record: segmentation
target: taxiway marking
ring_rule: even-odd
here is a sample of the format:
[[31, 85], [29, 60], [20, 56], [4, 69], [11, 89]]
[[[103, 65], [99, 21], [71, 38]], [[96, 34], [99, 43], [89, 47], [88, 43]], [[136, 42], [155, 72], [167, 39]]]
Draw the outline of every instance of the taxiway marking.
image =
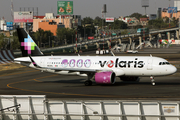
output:
[[59, 93], [53, 92], [41, 91], [33, 90], [23, 89], [15, 87], [14, 87], [11, 85], [18, 84], [23, 82], [34, 81], [32, 80], [39, 82], [43, 82], [38, 80], [38, 79], [49, 78], [49, 77], [58, 76], [56, 75], [52, 75], [50, 76], [46, 76], [38, 78], [32, 79], [21, 81], [11, 83], [7, 84], [7, 87], [13, 89], [24, 91], [36, 92], [37, 93], [52, 94], [66, 95], [75, 96], [82, 96], [86, 97], [84, 96], [91, 97], [101, 97], [114, 98], [118, 96], [106, 95], [94, 95], [80, 94], [66, 93]]

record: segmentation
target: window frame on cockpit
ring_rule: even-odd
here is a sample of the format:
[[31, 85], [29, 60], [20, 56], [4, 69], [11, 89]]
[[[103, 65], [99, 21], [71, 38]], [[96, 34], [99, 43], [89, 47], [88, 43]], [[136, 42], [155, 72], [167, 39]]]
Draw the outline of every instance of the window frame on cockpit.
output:
[[170, 63], [168, 62], [159, 62], [159, 65], [170, 65]]

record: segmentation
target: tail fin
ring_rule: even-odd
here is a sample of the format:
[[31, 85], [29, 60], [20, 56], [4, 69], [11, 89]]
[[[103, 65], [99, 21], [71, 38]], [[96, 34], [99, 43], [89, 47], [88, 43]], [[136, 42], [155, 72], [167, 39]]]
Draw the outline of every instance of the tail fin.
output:
[[33, 56], [42, 56], [43, 54], [40, 50], [39, 48], [28, 33], [22, 28], [17, 28], [17, 32], [19, 40], [21, 46], [22, 56], [25, 57], [30, 55]]

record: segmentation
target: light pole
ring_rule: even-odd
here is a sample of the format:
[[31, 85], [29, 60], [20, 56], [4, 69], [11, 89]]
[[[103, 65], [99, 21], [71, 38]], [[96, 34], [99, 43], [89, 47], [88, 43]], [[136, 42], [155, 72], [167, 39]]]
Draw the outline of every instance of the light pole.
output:
[[73, 33], [72, 35], [72, 45], [73, 43]]
[[50, 47], [50, 35], [49, 37], [49, 49]]
[[86, 32], [85, 27], [85, 23], [84, 26], [84, 42], [85, 40], [85, 36]]
[[[170, 27], [170, 21], [171, 13], [169, 13], [169, 29]], [[169, 8], [170, 10], [170, 1], [172, 0], [169, 0]], [[171, 11], [169, 11], [169, 12], [170, 12]]]

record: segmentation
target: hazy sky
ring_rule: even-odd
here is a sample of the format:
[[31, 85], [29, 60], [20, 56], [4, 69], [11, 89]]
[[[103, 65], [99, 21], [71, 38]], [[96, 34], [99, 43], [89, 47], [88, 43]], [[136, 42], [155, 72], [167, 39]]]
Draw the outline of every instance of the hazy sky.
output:
[[[68, 0], [70, 1], [74, 1], [74, 15], [81, 15], [83, 19], [83, 17], [90, 17], [94, 18], [97, 16], [101, 17], [101, 11], [104, 4], [108, 5], [107, 6], [107, 12], [108, 12], [106, 16], [109, 17], [113, 17], [126, 16], [130, 15], [135, 12], [142, 13], [140, 14], [145, 14], [145, 9], [141, 7], [141, 0]], [[38, 7], [39, 13], [39, 15], [45, 15], [45, 13], [49, 13], [53, 12], [56, 16], [57, 14], [57, 2], [58, 0], [13, 0], [14, 11], [19, 11], [20, 9], [20, 7]], [[169, 5], [172, 6], [174, 5], [174, 0], [149, 0], [149, 6], [147, 9], [147, 14], [152, 14], [157, 13], [157, 8], [161, 7], [162, 8], [168, 7]], [[11, 0], [0, 0], [0, 18], [4, 17], [7, 21], [12, 21], [11, 12]], [[61, 1], [65, 1], [67, 0], [63, 0]]]

